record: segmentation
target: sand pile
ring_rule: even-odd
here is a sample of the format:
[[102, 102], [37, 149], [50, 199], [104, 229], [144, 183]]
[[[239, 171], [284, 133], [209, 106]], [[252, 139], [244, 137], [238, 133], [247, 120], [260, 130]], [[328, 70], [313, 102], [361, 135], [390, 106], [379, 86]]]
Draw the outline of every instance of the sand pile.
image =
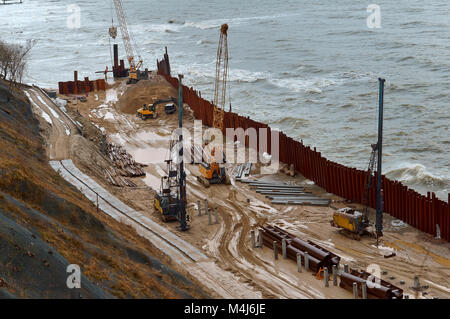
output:
[[[133, 85], [128, 85], [126, 92], [119, 98], [118, 108], [121, 112], [129, 114], [136, 114], [137, 110], [145, 104], [150, 105], [159, 99], [168, 99], [171, 97], [177, 98], [178, 94], [177, 90], [170, 85], [162, 76], [156, 76], [150, 80], [142, 80]], [[156, 110], [158, 114], [163, 114], [165, 103], [163, 103], [156, 106]]]

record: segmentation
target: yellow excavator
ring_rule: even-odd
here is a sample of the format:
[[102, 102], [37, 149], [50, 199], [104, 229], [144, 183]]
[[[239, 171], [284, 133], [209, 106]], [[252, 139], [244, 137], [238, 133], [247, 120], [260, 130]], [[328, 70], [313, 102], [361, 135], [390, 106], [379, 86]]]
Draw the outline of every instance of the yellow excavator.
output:
[[148, 118], [155, 118], [157, 117], [156, 106], [163, 103], [173, 102], [171, 105], [170, 103], [165, 105], [165, 113], [167, 114], [171, 114], [175, 112], [176, 110], [176, 106], [178, 103], [177, 99], [173, 97], [168, 98], [170, 99], [160, 99], [156, 101], [151, 105], [149, 106], [148, 107], [146, 103], [142, 108], [139, 108], [136, 115], [144, 120]]
[[208, 187], [212, 184], [230, 184], [224, 167], [220, 167], [219, 164], [214, 162], [210, 164], [204, 163], [199, 163], [199, 170], [201, 175], [196, 178], [201, 183], [206, 187]]
[[156, 118], [157, 116], [156, 110], [154, 105], [148, 106], [147, 105], [145, 103], [143, 107], [138, 109], [137, 114], [141, 119], [145, 120], [148, 118]]
[[[206, 187], [208, 187], [212, 184], [225, 184], [230, 185], [230, 180], [228, 175], [227, 175], [225, 167], [219, 165], [216, 160], [215, 155], [215, 148], [213, 148], [211, 152], [211, 162], [210, 164], [203, 162], [198, 165], [200, 174], [197, 178], [198, 181]], [[205, 145], [203, 149], [205, 149]]]

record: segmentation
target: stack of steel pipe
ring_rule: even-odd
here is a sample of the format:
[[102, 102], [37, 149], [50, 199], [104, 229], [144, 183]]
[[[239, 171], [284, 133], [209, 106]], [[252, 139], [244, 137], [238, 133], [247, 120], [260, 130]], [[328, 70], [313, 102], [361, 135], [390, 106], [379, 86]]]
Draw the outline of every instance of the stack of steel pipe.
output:
[[[340, 277], [340, 282], [339, 286], [347, 290], [352, 291], [353, 289], [353, 283], [357, 283], [359, 295], [362, 295], [362, 284], [366, 282], [367, 286], [367, 293], [368, 297], [386, 299], [393, 299], [394, 297], [397, 299], [403, 299], [403, 290], [395, 286], [364, 271], [351, 270], [349, 273], [341, 272]], [[373, 279], [371, 285], [367, 284], [367, 280], [369, 277]]]
[[240, 179], [241, 178], [244, 171], [244, 164], [239, 164], [237, 168], [237, 172], [235, 176], [236, 179]]
[[309, 241], [305, 241], [296, 237], [282, 229], [276, 226], [267, 225], [262, 227], [261, 226], [263, 238], [263, 244], [272, 249], [274, 240], [281, 252], [282, 240], [286, 239], [286, 247], [287, 257], [295, 261], [297, 260], [297, 252], [302, 256], [302, 262], [304, 265], [305, 259], [305, 252], [307, 252], [309, 257], [309, 266], [312, 271], [318, 272], [320, 268], [325, 267], [332, 269], [333, 265], [338, 265], [340, 261], [340, 257], [335, 254], [316, 244]]
[[304, 192], [304, 187], [301, 186], [267, 182], [256, 181], [240, 180], [245, 183], [248, 183], [251, 188], [254, 188], [256, 192], [266, 196], [267, 198], [271, 199], [271, 203], [276, 204], [292, 204], [301, 205], [303, 204], [319, 206], [329, 206], [330, 200], [321, 198], [308, 192]]
[[245, 170], [244, 168], [243, 175], [245, 176], [249, 176], [250, 174], [252, 164], [251, 162], [247, 162], [245, 165]]

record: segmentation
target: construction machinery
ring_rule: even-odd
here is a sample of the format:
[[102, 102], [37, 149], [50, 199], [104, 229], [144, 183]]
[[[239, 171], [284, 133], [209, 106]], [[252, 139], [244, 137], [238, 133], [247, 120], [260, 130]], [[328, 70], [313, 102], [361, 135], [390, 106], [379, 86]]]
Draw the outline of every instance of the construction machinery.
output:
[[[128, 29], [126, 18], [123, 8], [121, 0], [113, 0], [117, 16], [126, 53], [129, 64], [129, 79], [127, 83], [137, 83], [141, 79], [149, 77], [147, 72], [144, 73], [140, 71], [143, 61], [141, 57], [137, 51], [137, 47], [133, 38]], [[112, 25], [109, 29], [109, 33], [111, 38], [115, 39], [117, 35], [117, 28], [113, 24], [112, 20]]]
[[[219, 44], [217, 52], [216, 69], [216, 73], [214, 91], [214, 96], [213, 103], [214, 107], [213, 114], [213, 127], [220, 129], [221, 132], [223, 132], [224, 126], [224, 113], [226, 102], [226, 97], [228, 74], [229, 69], [228, 64], [228, 50], [227, 37], [228, 25], [223, 23], [220, 30], [220, 35]], [[230, 112], [231, 110], [231, 101], [230, 103]]]
[[200, 176], [197, 176], [197, 180], [202, 183], [205, 187], [209, 187], [211, 183], [212, 184], [229, 184], [229, 180], [226, 173], [225, 167], [220, 167], [218, 163], [215, 162], [210, 164], [204, 163], [200, 163], [199, 166]]
[[[380, 78], [379, 81], [379, 109], [378, 132], [378, 142], [371, 145], [372, 149], [365, 181], [362, 202], [364, 208], [362, 213], [350, 207], [345, 207], [334, 212], [331, 225], [342, 229], [348, 235], [355, 239], [360, 239], [360, 236], [365, 235], [375, 236], [378, 244], [378, 239], [382, 234], [382, 223], [383, 201], [382, 202], [383, 191], [381, 188], [381, 172], [382, 150], [382, 133], [383, 111], [383, 102], [384, 84], [385, 80]], [[377, 162], [377, 173], [376, 204], [376, 233], [371, 230], [368, 214], [369, 198], [373, 188], [375, 162]]]
[[156, 106], [160, 104], [171, 102], [173, 102], [165, 105], [165, 110], [166, 114], [171, 114], [175, 112], [176, 110], [176, 104], [178, 104], [177, 99], [173, 97], [168, 98], [170, 99], [160, 99], [154, 102], [152, 105], [148, 106], [145, 104], [141, 109], [140, 107], [137, 111], [137, 116], [143, 119], [144, 120], [148, 118], [155, 118], [157, 117]]
[[157, 114], [156, 109], [154, 105], [147, 106], [145, 103], [143, 107], [138, 109], [137, 114], [137, 116], [144, 120], [145, 120], [148, 118], [156, 118], [157, 116]]
[[[199, 169], [200, 175], [196, 177], [198, 181], [206, 187], [208, 187], [212, 184], [225, 184], [230, 185], [230, 180], [228, 175], [227, 175], [225, 167], [218, 163], [223, 161], [216, 158], [216, 149], [217, 148], [213, 147], [208, 162], [203, 162], [197, 165]], [[203, 147], [204, 150], [209, 148], [205, 147], [209, 144], [205, 144]]]
[[[222, 24], [220, 30], [220, 35], [217, 53], [216, 68], [216, 73], [214, 89], [214, 96], [213, 103], [214, 107], [213, 112], [213, 127], [219, 129], [222, 134], [224, 131], [224, 116], [226, 101], [226, 97], [228, 74], [229, 69], [228, 64], [228, 48], [227, 37], [228, 25], [226, 24]], [[215, 153], [216, 149], [218, 154], [223, 154], [221, 146], [217, 145], [211, 148], [211, 159], [208, 164], [204, 162], [199, 164], [199, 170], [201, 175], [197, 177], [198, 181], [202, 183], [205, 187], [209, 187], [210, 184], [217, 184], [221, 183], [230, 184], [229, 179], [226, 173], [225, 167], [221, 167], [216, 159]], [[205, 146], [209, 143], [205, 143], [203, 149], [205, 149]], [[230, 112], [231, 110], [231, 102], [230, 104]]]
[[368, 209], [370, 192], [373, 188], [373, 179], [374, 167], [376, 159], [376, 144], [372, 144], [372, 150], [365, 181], [362, 203], [364, 205], [363, 212], [361, 212], [349, 207], [342, 208], [334, 212], [331, 225], [343, 229], [344, 233], [350, 237], [359, 240], [362, 235], [373, 235], [373, 232], [369, 228], [370, 225], [368, 217]]
[[176, 147], [178, 152], [177, 161], [175, 165], [172, 159], [166, 159], [167, 169], [167, 176], [162, 177], [161, 182], [161, 188], [154, 198], [154, 208], [160, 213], [163, 221], [176, 220], [180, 223], [179, 228], [181, 231], [185, 231], [189, 229], [189, 216], [186, 212], [186, 178], [184, 170], [183, 153], [182, 115], [182, 76], [180, 73], [179, 78], [179, 86], [178, 90], [179, 94], [178, 98], [179, 130], [179, 136], [178, 143], [171, 145], [171, 150]]
[[161, 182], [160, 191], [155, 194], [154, 199], [154, 205], [155, 209], [159, 212], [161, 217], [164, 222], [167, 222], [173, 220], [177, 220], [178, 206], [178, 192], [179, 186], [178, 173], [171, 159], [169, 159], [164, 162], [166, 162], [168, 175], [161, 178]]

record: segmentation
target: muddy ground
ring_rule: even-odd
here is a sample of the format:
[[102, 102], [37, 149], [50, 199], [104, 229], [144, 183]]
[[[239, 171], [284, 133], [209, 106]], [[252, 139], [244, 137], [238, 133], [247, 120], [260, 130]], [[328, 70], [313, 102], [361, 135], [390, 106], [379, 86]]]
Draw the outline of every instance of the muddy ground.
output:
[[[72, 157], [77, 166], [95, 179], [123, 201], [202, 250], [222, 271], [218, 280], [234, 277], [242, 286], [228, 289], [231, 296], [242, 298], [248, 297], [277, 298], [352, 298], [352, 293], [338, 287], [325, 288], [322, 281], [315, 279], [312, 273], [297, 273], [295, 263], [289, 260], [273, 260], [273, 252], [267, 248], [255, 249], [250, 246], [250, 231], [266, 223], [277, 225], [303, 239], [310, 239], [339, 255], [351, 268], [365, 269], [370, 265], [379, 265], [383, 279], [401, 288], [412, 298], [450, 298], [450, 244], [421, 232], [384, 214], [384, 236], [377, 247], [373, 238], [363, 238], [359, 241], [348, 238], [329, 224], [335, 208], [350, 206], [361, 209], [359, 205], [344, 203], [341, 198], [326, 192], [301, 176], [289, 177], [281, 172], [269, 176], [258, 174], [258, 167], [252, 169], [251, 178], [281, 181], [305, 186], [307, 190], [333, 201], [329, 207], [283, 205], [272, 205], [268, 199], [252, 190], [245, 184], [235, 181], [230, 185], [213, 185], [207, 188], [197, 182], [197, 165], [186, 164], [187, 180], [188, 212], [190, 216], [190, 231], [178, 232], [176, 223], [163, 223], [153, 207], [153, 196], [160, 186], [160, 178], [166, 173], [163, 160], [167, 158], [171, 133], [177, 126], [177, 114], [165, 115], [162, 103], [157, 109], [158, 115], [156, 119], [141, 120], [134, 113], [145, 103], [150, 104], [157, 99], [176, 96], [176, 91], [162, 77], [156, 76], [151, 80], [128, 86], [122, 81], [111, 84], [106, 92], [92, 92], [85, 103], [68, 103], [67, 108], [79, 113], [85, 121], [90, 122], [102, 132], [108, 141], [124, 146], [137, 162], [147, 164], [145, 177], [131, 179], [138, 187], [115, 187], [107, 183], [100, 171], [107, 162], [102, 162], [99, 150], [92, 150], [90, 146], [72, 143]], [[209, 208], [218, 208], [218, 224], [208, 225], [208, 216], [198, 216], [197, 203], [200, 199], [202, 210], [206, 198]], [[189, 108], [185, 104], [183, 125], [192, 131], [194, 118]], [[417, 274], [422, 285], [429, 287], [418, 293], [412, 289], [413, 279]], [[210, 283], [204, 287], [212, 296], [223, 297], [218, 287]], [[227, 162], [228, 173], [233, 172], [236, 166]], [[391, 252], [396, 252], [396, 257], [383, 258]], [[374, 212], [370, 211], [370, 218], [374, 221]], [[190, 272], [189, 268], [180, 271]]]

